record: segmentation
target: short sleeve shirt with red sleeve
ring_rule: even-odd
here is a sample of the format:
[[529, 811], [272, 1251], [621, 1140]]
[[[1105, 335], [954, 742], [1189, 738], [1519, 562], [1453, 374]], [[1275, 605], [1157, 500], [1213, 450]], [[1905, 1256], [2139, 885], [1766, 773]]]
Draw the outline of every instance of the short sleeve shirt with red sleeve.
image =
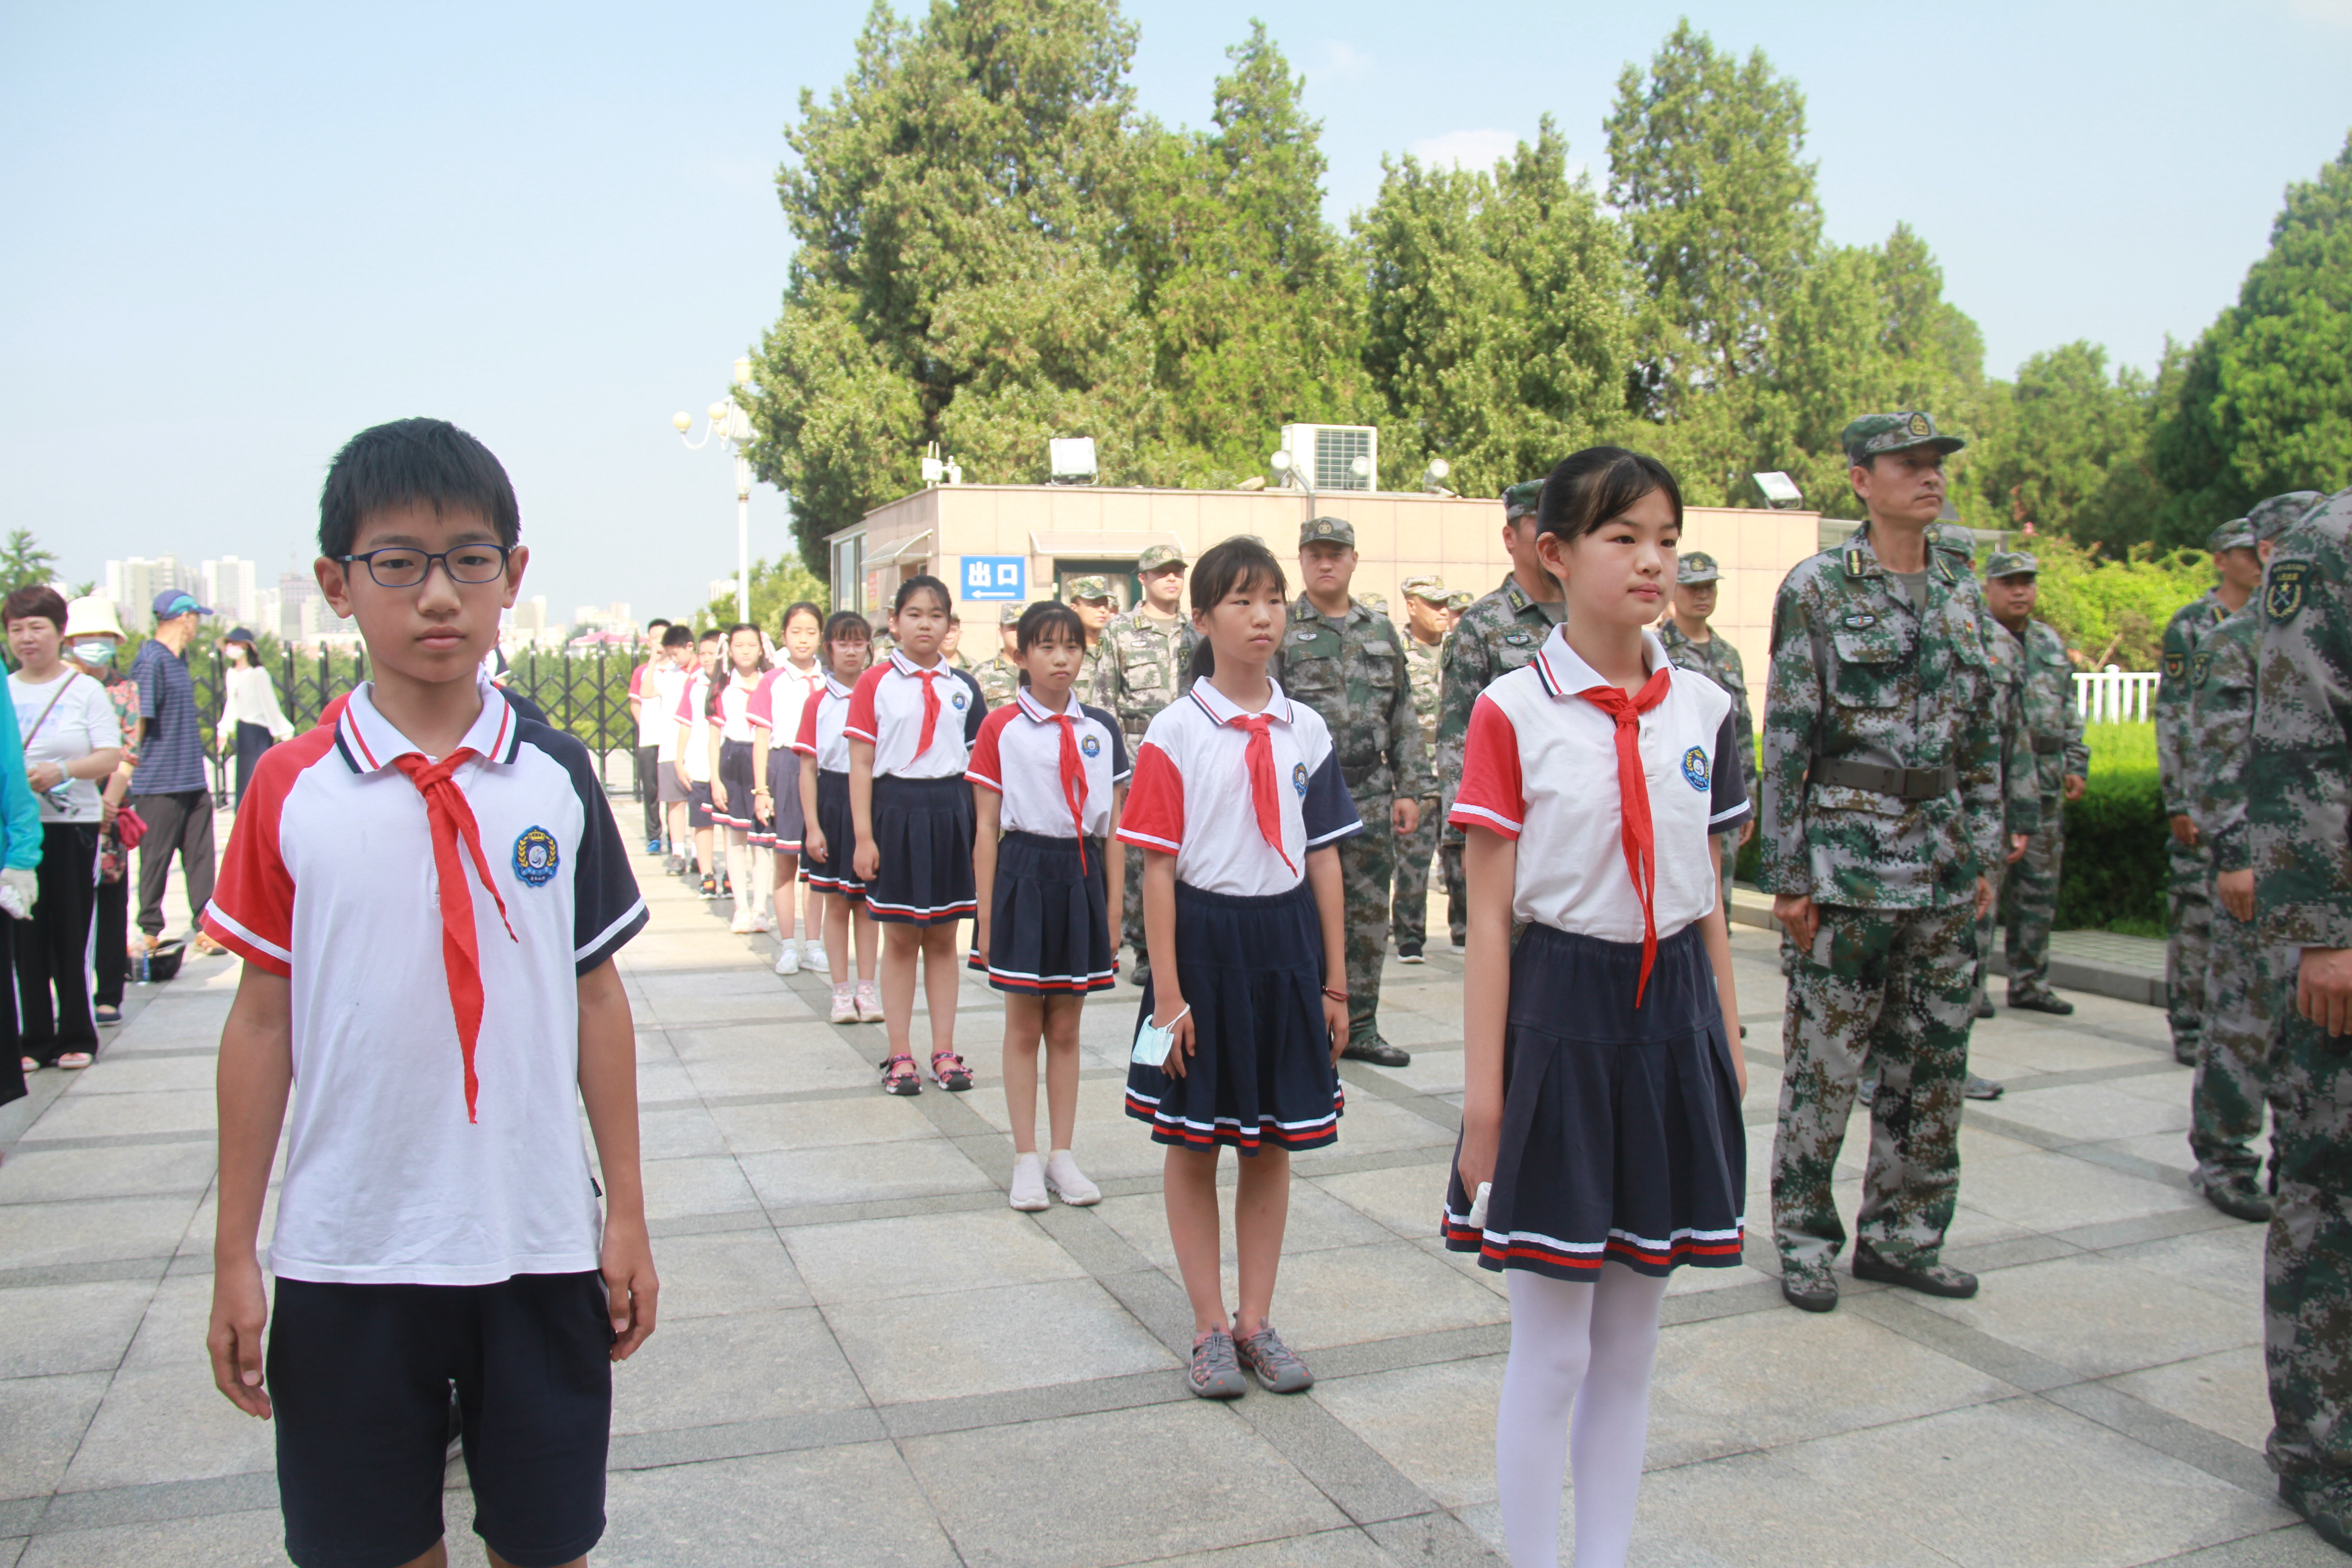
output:
[[[1115, 788], [1130, 775], [1118, 721], [1105, 711], [1071, 700], [1063, 714], [1047, 710], [1024, 688], [1013, 700], [988, 713], [982, 724], [965, 777], [1001, 796], [1000, 821], [1003, 829], [1060, 838], [1077, 838], [1082, 817], [1084, 837], [1099, 838], [1107, 833]], [[1066, 720], [1081, 790], [1065, 790], [1063, 741]], [[1074, 816], [1072, 795], [1079, 803]]]
[[1138, 748], [1134, 775], [1117, 837], [1124, 843], [1175, 855], [1178, 879], [1202, 890], [1237, 896], [1271, 896], [1294, 889], [1304, 878], [1307, 852], [1362, 830], [1362, 824], [1344, 783], [1327, 727], [1316, 711], [1289, 700], [1274, 681], [1266, 709], [1281, 847], [1270, 842], [1258, 819], [1245, 756], [1250, 736], [1231, 721], [1248, 716], [1206, 679], [1153, 718]]
[[761, 672], [750, 680], [730, 672], [720, 693], [719, 712], [721, 738], [725, 741], [749, 744], [753, 738], [750, 712], [751, 705], [771, 672]]
[[290, 980], [294, 1098], [288, 1124], [289, 1152], [268, 1263], [276, 1275], [308, 1281], [465, 1285], [598, 1268], [602, 1224], [579, 1122], [577, 979], [606, 961], [646, 923], [646, 913], [593, 762], [577, 740], [521, 716], [485, 682], [481, 713], [461, 744], [476, 755], [457, 771], [505, 916], [461, 846], [479, 957], [483, 1010], [476, 1053], [478, 1120], [469, 1122], [426, 802], [394, 759], [418, 751], [374, 709], [368, 685], [352, 693], [338, 719], [269, 750], [257, 766], [233, 832], [204, 928], [251, 964]]
[[707, 708], [710, 677], [698, 669], [690, 675], [683, 687], [674, 716], [678, 724], [685, 726], [679, 743], [682, 749], [677, 760], [683, 764], [689, 782], [708, 784], [711, 778]]
[[662, 711], [656, 679], [659, 660], [640, 663], [631, 673], [628, 694], [636, 703], [637, 743], [639, 747], [658, 746], [662, 728], [668, 722], [667, 715]]
[[803, 674], [787, 663], [769, 672], [749, 701], [746, 718], [751, 727], [770, 731], [772, 746], [790, 746], [799, 731], [803, 707], [824, 686], [824, 671], [814, 667]]
[[[853, 694], [845, 725], [848, 736], [875, 745], [874, 774], [930, 780], [961, 775], [967, 766], [972, 732], [969, 727], [977, 691], [943, 661], [925, 670], [895, 647], [886, 660], [862, 674]], [[928, 747], [921, 747], [927, 677], [938, 706]]]
[[847, 773], [849, 763], [845, 724], [854, 691], [828, 671], [822, 688], [814, 699], [803, 706], [799, 731], [793, 742], [793, 750], [816, 761], [819, 772]]
[[[1605, 682], [1555, 628], [1533, 662], [1488, 684], [1473, 709], [1451, 823], [1490, 830], [1517, 841], [1513, 918], [1612, 942], [1637, 943], [1643, 940], [1643, 919], [1622, 847], [1622, 810], [1614, 720], [1578, 693]], [[1671, 935], [1716, 907], [1717, 858], [1709, 836], [1734, 830], [1749, 817], [1729, 696], [1707, 678], [1670, 666], [1661, 642], [1643, 634], [1649, 669], [1671, 668], [1668, 695], [1639, 721], [1638, 746], [1653, 824], [1656, 868], [1653, 909], [1659, 938]]]

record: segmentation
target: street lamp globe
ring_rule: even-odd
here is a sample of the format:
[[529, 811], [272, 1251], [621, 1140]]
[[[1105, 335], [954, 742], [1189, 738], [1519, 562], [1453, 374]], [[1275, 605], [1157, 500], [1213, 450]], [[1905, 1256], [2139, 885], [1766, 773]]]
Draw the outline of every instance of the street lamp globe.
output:
[[751, 362], [749, 356], [740, 356], [733, 361], [733, 384], [738, 386], [748, 386], [751, 378]]
[[671, 421], [675, 429], [683, 437], [690, 428], [692, 422], [691, 415], [681, 411], [673, 415]]

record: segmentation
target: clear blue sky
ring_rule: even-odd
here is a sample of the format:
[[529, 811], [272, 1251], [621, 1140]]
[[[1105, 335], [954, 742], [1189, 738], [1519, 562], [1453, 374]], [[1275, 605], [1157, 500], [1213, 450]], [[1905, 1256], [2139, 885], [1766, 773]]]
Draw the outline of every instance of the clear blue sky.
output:
[[[318, 481], [336, 444], [367, 423], [420, 412], [451, 416], [487, 439], [516, 477], [539, 590], [555, 612], [625, 597], [641, 616], [692, 607], [733, 564], [732, 501], [722, 458], [681, 450], [666, 420], [721, 393], [728, 364], [774, 315], [789, 249], [770, 182], [800, 89], [840, 81], [863, 14], [852, 5], [704, 7], [457, 5], [6, 6], [0, 33], [0, 527], [29, 526], [81, 580], [110, 555], [232, 553], [307, 571]], [[2079, 336], [2143, 366], [2231, 301], [2289, 184], [2336, 155], [2352, 119], [2352, 0], [1895, 8], [1796, 4], [1416, 5], [1373, 0], [1252, 6], [1223, 0], [1137, 0], [1140, 103], [1167, 121], [1201, 124], [1223, 50], [1260, 14], [1307, 80], [1331, 164], [1328, 209], [1340, 221], [1376, 193], [1383, 153], [1491, 148], [1554, 114], [1578, 158], [1606, 173], [1600, 127], [1622, 65], [1645, 58], [1682, 13], [1734, 49], [1759, 46], [1804, 89], [1830, 234], [1864, 243], [1909, 220], [1944, 262], [1948, 294], [1983, 326], [1993, 372]], [[784, 501], [762, 487], [754, 496], [754, 552], [787, 546]]]

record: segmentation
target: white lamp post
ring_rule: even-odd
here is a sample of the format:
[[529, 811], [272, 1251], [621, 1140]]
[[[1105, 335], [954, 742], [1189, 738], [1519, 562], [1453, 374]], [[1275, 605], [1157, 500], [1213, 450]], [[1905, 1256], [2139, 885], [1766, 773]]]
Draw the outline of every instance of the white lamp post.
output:
[[[700, 449], [715, 436], [726, 443], [733, 459], [738, 507], [738, 571], [736, 574], [738, 621], [749, 622], [749, 497], [751, 477], [746, 448], [755, 436], [747, 413], [733, 395], [711, 404], [706, 411], [707, 426], [700, 439], [687, 439], [693, 424], [692, 416], [682, 411], [674, 415], [671, 422], [688, 449]], [[748, 391], [751, 385], [751, 363], [748, 356], [734, 360], [731, 378], [736, 388]]]

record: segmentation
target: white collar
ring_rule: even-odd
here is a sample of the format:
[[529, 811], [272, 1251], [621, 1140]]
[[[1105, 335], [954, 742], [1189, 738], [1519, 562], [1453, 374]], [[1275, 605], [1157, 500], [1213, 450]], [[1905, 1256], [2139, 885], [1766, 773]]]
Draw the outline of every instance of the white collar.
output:
[[[373, 682], [362, 683], [350, 694], [338, 724], [337, 743], [354, 773], [373, 773], [392, 764], [400, 755], [425, 753], [383, 716], [373, 702]], [[468, 749], [483, 760], [504, 763], [512, 762], [520, 743], [516, 711], [485, 676], [478, 674], [477, 686], [481, 710], [456, 749]]]
[[[1239, 718], [1255, 717], [1238, 707], [1207, 679], [1194, 680], [1190, 691], [1191, 697], [1217, 725], [1223, 726]], [[1270, 698], [1262, 712], [1286, 726], [1294, 722], [1292, 709], [1278, 682], [1269, 676]]]
[[[1538, 650], [1536, 662], [1545, 688], [1554, 698], [1573, 697], [1595, 686], [1614, 686], [1597, 672], [1566, 640], [1564, 625], [1556, 625]], [[1645, 669], [1653, 674], [1669, 663], [1663, 643], [1654, 630], [1645, 627], [1642, 633]]]

